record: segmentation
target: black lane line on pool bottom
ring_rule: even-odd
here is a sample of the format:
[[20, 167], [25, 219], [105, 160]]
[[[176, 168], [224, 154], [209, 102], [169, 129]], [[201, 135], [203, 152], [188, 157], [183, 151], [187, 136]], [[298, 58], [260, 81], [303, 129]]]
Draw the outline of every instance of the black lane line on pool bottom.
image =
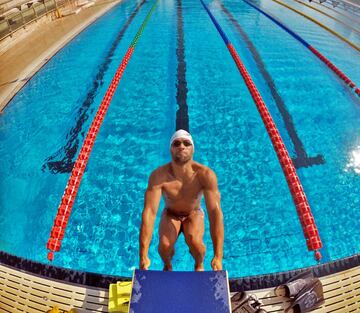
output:
[[177, 73], [177, 85], [176, 83], [177, 91], [176, 98], [178, 106], [179, 107], [176, 113], [176, 130], [183, 129], [189, 132], [189, 121], [187, 99], [187, 93], [186, 70], [185, 53], [184, 34], [183, 25], [182, 4], [182, 0], [177, 0], [177, 46], [176, 53], [178, 62]]
[[127, 29], [145, 2], [147, 0], [143, 0], [140, 4], [138, 4], [118, 34], [109, 51], [99, 69], [93, 82], [92, 87], [88, 92], [86, 97], [78, 111], [77, 119], [74, 125], [66, 136], [68, 139], [67, 143], [51, 156], [46, 159], [42, 167], [42, 171], [48, 169], [53, 173], [68, 173], [72, 171], [75, 160], [74, 161], [79, 145], [79, 135], [82, 130], [84, 123], [88, 120], [89, 116], [88, 111], [95, 98], [98, 88], [104, 84], [103, 79], [106, 71], [107, 71], [115, 51], [119, 43], [123, 37]]
[[227, 9], [222, 2], [218, 1], [220, 5], [222, 10], [226, 15], [232, 23], [246, 44], [252, 55], [257, 65], [257, 66], [265, 80], [268, 85], [272, 95], [278, 108], [284, 122], [285, 127], [294, 146], [296, 157], [292, 158], [295, 168], [307, 167], [314, 165], [320, 165], [325, 163], [324, 157], [322, 155], [318, 155], [315, 157], [308, 157], [303, 144], [299, 137], [297, 133], [294, 125], [293, 120], [290, 114], [287, 110], [284, 102], [281, 97], [277, 91], [275, 84], [271, 76], [267, 70], [263, 61], [255, 46], [253, 44], [247, 35], [233, 16]]

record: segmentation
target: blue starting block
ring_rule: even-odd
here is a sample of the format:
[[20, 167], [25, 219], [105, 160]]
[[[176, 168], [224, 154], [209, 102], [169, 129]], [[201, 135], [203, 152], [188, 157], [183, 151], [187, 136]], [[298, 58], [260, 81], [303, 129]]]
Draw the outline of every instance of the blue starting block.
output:
[[135, 270], [133, 276], [133, 281], [130, 302], [129, 313], [227, 313], [231, 312], [230, 296], [227, 272], [223, 271], [187, 272], [172, 272]]

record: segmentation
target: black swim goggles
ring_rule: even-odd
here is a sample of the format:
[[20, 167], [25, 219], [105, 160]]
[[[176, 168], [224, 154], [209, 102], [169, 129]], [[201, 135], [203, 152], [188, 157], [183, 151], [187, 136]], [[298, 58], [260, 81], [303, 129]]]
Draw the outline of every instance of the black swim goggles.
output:
[[181, 146], [182, 143], [185, 147], [188, 147], [192, 145], [192, 143], [188, 140], [182, 140], [184, 141], [178, 140], [174, 140], [172, 144], [173, 147], [177, 147], [176, 148]]

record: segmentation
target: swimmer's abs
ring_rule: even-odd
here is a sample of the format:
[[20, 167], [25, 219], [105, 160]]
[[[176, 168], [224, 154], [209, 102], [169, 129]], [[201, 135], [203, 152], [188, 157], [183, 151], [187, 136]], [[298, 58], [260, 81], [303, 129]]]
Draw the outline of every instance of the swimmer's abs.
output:
[[178, 199], [165, 196], [165, 207], [169, 209], [172, 214], [176, 215], [185, 216], [190, 214], [195, 210], [200, 207], [201, 194], [200, 197], [194, 198], [193, 196], [192, 198], [188, 197], [184, 200], [185, 199]]

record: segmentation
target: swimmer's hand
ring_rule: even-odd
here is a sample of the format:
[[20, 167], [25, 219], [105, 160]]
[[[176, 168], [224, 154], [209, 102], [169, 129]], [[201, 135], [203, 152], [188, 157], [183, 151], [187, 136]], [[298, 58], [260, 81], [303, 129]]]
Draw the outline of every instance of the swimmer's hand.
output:
[[222, 270], [222, 258], [215, 256], [214, 256], [213, 260], [212, 258], [211, 266], [214, 271], [218, 270]]
[[149, 258], [148, 257], [147, 255], [146, 257], [142, 257], [140, 260], [140, 266], [139, 266], [141, 270], [148, 270], [148, 269], [150, 266], [151, 262]]

